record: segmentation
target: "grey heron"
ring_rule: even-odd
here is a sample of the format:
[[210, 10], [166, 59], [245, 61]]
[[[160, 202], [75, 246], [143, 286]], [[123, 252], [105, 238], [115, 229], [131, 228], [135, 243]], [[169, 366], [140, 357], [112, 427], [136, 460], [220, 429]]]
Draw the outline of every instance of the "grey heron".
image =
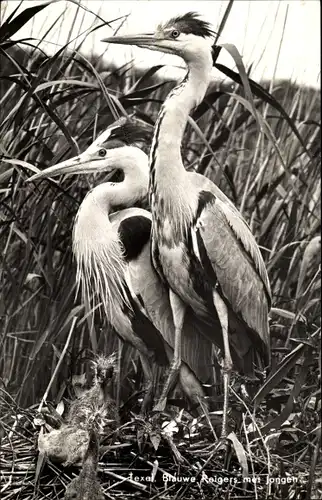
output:
[[[173, 357], [175, 334], [168, 289], [162, 282], [153, 267], [150, 254], [151, 213], [143, 209], [132, 207], [134, 203], [147, 196], [149, 175], [147, 155], [140, 149], [130, 144], [131, 138], [138, 139], [139, 130], [137, 122], [134, 128], [131, 121], [122, 119], [103, 133], [80, 155], [44, 170], [28, 180], [33, 180], [65, 174], [71, 174], [95, 172], [111, 172], [117, 168], [124, 172], [124, 181], [117, 183], [106, 182], [97, 186], [88, 193], [82, 203], [77, 214], [73, 231], [73, 249], [77, 263], [77, 280], [82, 284], [82, 294], [85, 299], [95, 290], [97, 299], [102, 302], [107, 319], [122, 339], [133, 346], [139, 352], [146, 381], [148, 385], [146, 404], [150, 401], [153, 390], [153, 363], [167, 368]], [[185, 394], [195, 403], [205, 395], [201, 384], [212, 381], [212, 360], [211, 343], [201, 337], [199, 321], [190, 310], [186, 316], [184, 328], [186, 342], [183, 348], [183, 362], [179, 375], [180, 384]], [[124, 209], [112, 213], [116, 207]]]
[[196, 13], [190, 12], [159, 25], [154, 34], [117, 35], [103, 40], [110, 43], [134, 45], [179, 56], [185, 61], [187, 68], [186, 76], [169, 94], [162, 106], [156, 123], [150, 157], [150, 185], [149, 189], [152, 217], [152, 257], [155, 269], [170, 288], [170, 299], [175, 327], [175, 352], [170, 374], [157, 408], [161, 411], [165, 406], [168, 389], [178, 373], [181, 361], [181, 351], [184, 334], [182, 327], [187, 306], [192, 307], [196, 314], [207, 323], [213, 325], [212, 334], [208, 339], [223, 351], [224, 409], [222, 436], [226, 435], [226, 424], [230, 375], [233, 365], [242, 373], [253, 374], [254, 363], [261, 366], [270, 364], [270, 340], [268, 324], [268, 316], [271, 300], [270, 286], [266, 269], [260, 250], [249, 227], [234, 205], [214, 183], [202, 175], [185, 171], [181, 155], [181, 144], [190, 111], [202, 102], [211, 79], [212, 62], [212, 38], [214, 34], [209, 23], [204, 21]]

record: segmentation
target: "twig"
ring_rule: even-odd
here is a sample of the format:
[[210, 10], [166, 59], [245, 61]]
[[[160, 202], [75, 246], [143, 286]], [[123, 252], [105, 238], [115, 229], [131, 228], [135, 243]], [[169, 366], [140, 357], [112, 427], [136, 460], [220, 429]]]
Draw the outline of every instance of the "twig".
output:
[[65, 345], [63, 349], [60, 357], [56, 366], [53, 374], [48, 385], [38, 408], [38, 412], [41, 412], [41, 410], [48, 396], [51, 387], [62, 362], [66, 353], [72, 335], [77, 319], [77, 317], [73, 317], [71, 326]]

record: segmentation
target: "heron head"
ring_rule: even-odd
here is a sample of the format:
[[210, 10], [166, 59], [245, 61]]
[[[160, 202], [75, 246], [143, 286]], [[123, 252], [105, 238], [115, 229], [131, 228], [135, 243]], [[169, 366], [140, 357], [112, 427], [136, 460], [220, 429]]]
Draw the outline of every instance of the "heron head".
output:
[[28, 181], [32, 181], [64, 174], [80, 174], [106, 172], [111, 172], [119, 168], [124, 170], [127, 165], [132, 165], [136, 163], [147, 165], [147, 158], [144, 152], [135, 145], [139, 142], [147, 140], [152, 133], [149, 126], [138, 120], [131, 118], [120, 118], [103, 132], [96, 139], [84, 152], [79, 155], [47, 168], [29, 178]]
[[187, 62], [194, 60], [199, 57], [204, 52], [211, 53], [211, 38], [216, 34], [211, 28], [210, 23], [202, 20], [196, 12], [189, 12], [184, 15], [175, 17], [157, 27], [155, 33], [124, 35], [113, 36], [102, 40], [104, 42], [137, 46], [180, 56]]

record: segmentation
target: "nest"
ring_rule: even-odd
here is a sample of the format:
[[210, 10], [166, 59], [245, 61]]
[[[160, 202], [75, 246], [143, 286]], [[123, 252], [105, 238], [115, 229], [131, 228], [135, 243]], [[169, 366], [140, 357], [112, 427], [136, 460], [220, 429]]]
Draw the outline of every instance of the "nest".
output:
[[[271, 436], [270, 440], [262, 439], [248, 429], [245, 417], [240, 432], [231, 432], [225, 442], [216, 439], [215, 427], [203, 417], [193, 419], [189, 414], [176, 408], [172, 413], [164, 413], [162, 417], [145, 419], [133, 415], [122, 425], [101, 439], [98, 469], [98, 477], [107, 499], [192, 499], [200, 498], [263, 499], [271, 495], [271, 499], [306, 499], [310, 482], [317, 487], [321, 471], [317, 470], [315, 478], [310, 477], [310, 464], [304, 460], [306, 439], [288, 442], [290, 430]], [[37, 444], [41, 426], [38, 411], [33, 407], [27, 410], [17, 409], [10, 415], [7, 408], [7, 417], [2, 423], [2, 436], [0, 460], [2, 500], [21, 499], [63, 499], [66, 487], [79, 473], [79, 467], [74, 466], [66, 467], [59, 463], [53, 463], [39, 453]], [[256, 423], [261, 424], [260, 416]], [[316, 490], [316, 495], [322, 493]]]

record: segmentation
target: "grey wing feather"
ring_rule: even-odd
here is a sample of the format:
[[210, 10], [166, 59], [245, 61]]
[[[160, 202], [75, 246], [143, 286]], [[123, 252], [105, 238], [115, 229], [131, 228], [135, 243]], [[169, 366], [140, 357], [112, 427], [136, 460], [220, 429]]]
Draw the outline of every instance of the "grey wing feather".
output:
[[241, 243], [244, 249], [252, 261], [265, 287], [268, 301], [269, 308], [271, 303], [271, 290], [266, 268], [259, 248], [249, 226], [240, 213], [228, 197], [211, 181], [202, 175], [195, 173], [191, 173], [192, 182], [200, 188], [210, 192], [216, 197], [216, 206], [220, 209], [229, 225], [237, 238]]
[[[168, 290], [162, 282], [152, 266], [150, 255], [150, 245], [147, 244], [137, 260], [129, 264], [132, 289], [141, 298], [148, 316], [157, 329], [158, 328], [166, 342], [173, 351], [174, 345], [175, 331], [173, 322]], [[199, 323], [194, 317], [190, 309], [185, 321], [182, 336], [182, 359], [194, 373], [201, 383], [209, 383], [212, 361], [212, 343], [203, 337]]]
[[[213, 345], [210, 340], [206, 339], [203, 333], [206, 326], [196, 318], [192, 310], [189, 308], [186, 313], [182, 336], [181, 347], [181, 353], [183, 361], [187, 364], [201, 382], [205, 384], [210, 384], [214, 383], [213, 374], [214, 376], [213, 369], [214, 360]], [[171, 347], [174, 348], [174, 332]]]
[[[242, 318], [245, 323], [257, 334], [265, 345], [269, 347], [268, 312], [269, 308], [268, 279], [263, 280], [258, 270], [258, 266], [264, 265], [254, 249], [253, 243], [247, 242], [249, 236], [236, 216], [228, 211], [222, 202], [214, 197], [213, 202], [204, 208], [197, 222], [197, 226], [204, 245], [207, 256], [211, 263], [224, 296], [229, 303], [233, 311]], [[257, 262], [249, 256], [250, 252], [256, 256]], [[266, 270], [262, 269], [262, 274], [266, 277]]]
[[217, 208], [222, 211], [228, 223], [235, 235], [240, 241], [248, 255], [250, 256], [261, 279], [264, 284], [267, 296], [269, 308], [271, 301], [271, 292], [270, 285], [265, 264], [259, 248], [253, 235], [248, 225], [237, 210], [233, 212], [228, 205], [217, 199]]

